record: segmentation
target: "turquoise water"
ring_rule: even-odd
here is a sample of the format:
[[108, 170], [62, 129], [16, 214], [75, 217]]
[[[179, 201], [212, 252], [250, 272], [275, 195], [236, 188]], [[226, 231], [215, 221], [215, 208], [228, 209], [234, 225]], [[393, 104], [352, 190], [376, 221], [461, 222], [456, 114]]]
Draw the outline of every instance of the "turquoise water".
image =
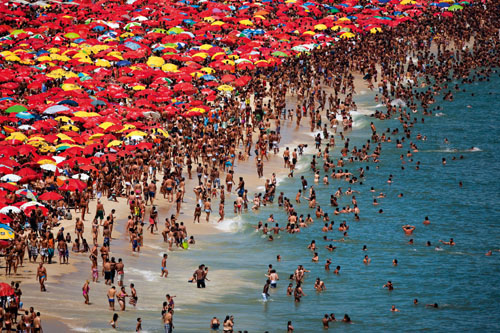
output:
[[[354, 324], [331, 323], [331, 330], [380, 332], [395, 331], [500, 331], [499, 251], [488, 257], [484, 255], [487, 250], [500, 248], [499, 216], [500, 164], [497, 149], [500, 137], [498, 122], [500, 77], [496, 76], [490, 81], [464, 86], [467, 92], [457, 92], [453, 102], [439, 102], [441, 115], [425, 116], [425, 124], [420, 123], [421, 113], [414, 114], [419, 120], [412, 131], [412, 139], [421, 151], [413, 156], [414, 162], [406, 160], [402, 171], [400, 158], [409, 148], [396, 149], [394, 136], [392, 143], [384, 143], [380, 164], [354, 163], [345, 167], [354, 172], [361, 166], [371, 166], [362, 184], [353, 185], [361, 212], [359, 222], [354, 221], [353, 214], [334, 216], [328, 200], [339, 186], [346, 190], [349, 185], [342, 181], [330, 181], [330, 185], [315, 184], [318, 202], [335, 222], [335, 228], [345, 219], [350, 227], [346, 241], [333, 244], [338, 247], [333, 253], [326, 250], [320, 220], [298, 234], [291, 235], [282, 233], [271, 242], [252, 227], [260, 220], [265, 221], [271, 213], [283, 228], [287, 217], [275, 204], [240, 217], [230, 217], [223, 225], [231, 231], [204, 237], [188, 251], [171, 251], [168, 263], [170, 274], [168, 279], [159, 278], [159, 266], [165, 246], [157, 236], [147, 241], [152, 248], [126, 259], [126, 284], [135, 283], [139, 296], [138, 309], [119, 312], [118, 331], [134, 331], [136, 317], [142, 317], [144, 329], [149, 332], [162, 332], [160, 310], [166, 293], [176, 295], [175, 332], [207, 332], [211, 317], [216, 316], [222, 321], [226, 315], [235, 315], [235, 330], [283, 332], [289, 319], [298, 333], [322, 331], [321, 319], [325, 313], [334, 313], [339, 320], [348, 313]], [[106, 308], [106, 286], [102, 283], [91, 285], [90, 299], [95, 306], [83, 306], [80, 288], [83, 283], [81, 272], [90, 270], [87, 261], [77, 264], [79, 271], [65, 276], [62, 284], [48, 283], [49, 292], [41, 299], [37, 294], [22, 296], [29, 305], [50, 302], [53, 314], [80, 331], [101, 332], [114, 331], [107, 325], [113, 313]], [[355, 120], [356, 130], [349, 134], [351, 148], [355, 145], [359, 148], [371, 135], [369, 124], [372, 120], [379, 130], [401, 126], [397, 120], [381, 121], [359, 114]], [[313, 173], [308, 169], [312, 150], [299, 161], [300, 171], [279, 183], [278, 192], [284, 192], [293, 202], [303, 174], [313, 185]], [[300, 263], [310, 270], [302, 287], [306, 295], [298, 305], [286, 293], [288, 278]], [[281, 277], [277, 289], [271, 289], [271, 301], [263, 303], [261, 296], [268, 264], [272, 264]], [[201, 262], [210, 267], [208, 289], [200, 290], [186, 281]], [[356, 98], [361, 114], [377, 109], [371, 94]], [[113, 256], [130, 252], [128, 241], [122, 239], [113, 241]], [[318, 243], [319, 263], [311, 263], [312, 253], [306, 246], [314, 239]], [[416, 225], [411, 246], [400, 227], [405, 224]], [[293, 204], [299, 214], [315, 216], [304, 199], [301, 205]], [[442, 245], [443, 251], [434, 250], [440, 239], [447, 240], [452, 236], [458, 244], [453, 247]], [[325, 282], [327, 290], [319, 295], [313, 288], [316, 276]], [[373, 197], [381, 192], [386, 194], [377, 207], [372, 205]], [[340, 239], [343, 235], [336, 228], [327, 234], [328, 238]], [[339, 207], [351, 204], [351, 197], [343, 196], [339, 201]], [[396, 289], [390, 292], [381, 287], [390, 279]], [[324, 271], [325, 258], [332, 258], [331, 272]], [[425, 142], [414, 140], [417, 132], [428, 137]], [[362, 261], [365, 253], [373, 260], [368, 267]], [[426, 303], [439, 303], [440, 309], [425, 308]], [[338, 276], [331, 273], [338, 264], [342, 267]], [[426, 215], [432, 223], [427, 226], [422, 224]], [[393, 174], [393, 184], [387, 184], [388, 175]], [[400, 313], [389, 312], [393, 303]], [[420, 170], [415, 170], [416, 160], [421, 162]], [[420, 305], [413, 306], [413, 298], [418, 298]], [[282, 262], [276, 262], [276, 254], [281, 254]], [[443, 157], [448, 161], [446, 167], [440, 163]], [[397, 267], [391, 265], [396, 257], [399, 263]], [[123, 233], [124, 222], [117, 226]], [[339, 157], [338, 147], [332, 155]], [[431, 247], [424, 246], [427, 241], [432, 243]], [[361, 251], [364, 244], [369, 251]], [[337, 135], [337, 145], [342, 145]]]
[[[466, 92], [456, 92], [454, 102], [436, 102], [444, 108], [439, 116], [426, 116], [424, 125], [420, 123], [421, 112], [414, 114], [419, 120], [412, 131], [412, 139], [421, 151], [413, 155], [413, 164], [406, 159], [405, 170], [401, 169], [400, 153], [406, 155], [408, 142], [403, 149], [395, 149], [395, 136], [392, 143], [383, 143], [382, 157], [377, 169], [372, 162], [363, 185], [353, 185], [361, 212], [359, 222], [354, 221], [352, 214], [333, 216], [333, 208], [329, 206], [329, 198], [340, 185], [345, 191], [349, 185], [342, 181], [331, 181], [329, 186], [315, 184], [318, 202], [334, 221], [336, 227], [345, 219], [350, 227], [348, 241], [333, 244], [339, 248], [332, 253], [325, 249], [321, 229], [323, 223], [320, 219], [299, 234], [282, 234], [271, 243], [251, 226], [273, 214], [283, 228], [286, 224], [286, 215], [274, 205], [234, 220], [240, 227], [236, 233], [222, 234], [207, 239], [211, 245], [186, 253], [214, 269], [234, 269], [236, 273], [227, 275], [228, 287], [234, 278], [243, 280], [243, 285], [238, 293], [231, 292], [215, 302], [205, 302], [176, 313], [175, 322], [180, 331], [197, 331], [206, 328], [211, 317], [215, 315], [222, 319], [228, 314], [234, 315], [237, 330], [280, 332], [285, 330], [287, 321], [291, 319], [297, 332], [322, 331], [321, 318], [326, 313], [335, 313], [337, 319], [348, 313], [354, 323], [350, 325], [338, 322], [330, 324], [334, 330], [351, 331], [431, 331], [465, 330], [500, 331], [499, 252], [490, 257], [484, 255], [488, 249], [499, 248], [500, 236], [498, 221], [500, 214], [498, 206], [500, 189], [498, 145], [500, 136], [498, 107], [500, 79], [497, 75], [489, 82], [481, 82], [465, 86]], [[299, 263], [311, 271], [305, 278], [304, 291], [307, 295], [299, 305], [286, 295], [287, 280]], [[281, 278], [276, 290], [271, 290], [271, 302], [263, 303], [260, 298], [268, 264], [273, 264]], [[372, 118], [360, 119], [360, 128], [349, 135], [353, 146], [361, 146], [370, 136], [369, 122]], [[293, 202], [300, 185], [300, 172], [294, 179], [286, 179], [279, 184], [278, 192], [283, 191]], [[400, 227], [405, 224], [415, 225], [414, 244], [410, 246]], [[311, 263], [312, 252], [306, 246], [314, 239], [318, 242], [320, 263]], [[397, 120], [373, 120], [378, 130], [400, 126]], [[339, 276], [326, 272], [323, 266], [326, 258], [332, 258], [331, 270], [339, 264], [342, 268]], [[435, 251], [440, 239], [454, 238], [457, 245], [453, 247], [442, 245], [443, 251]], [[317, 276], [325, 282], [327, 290], [319, 295], [313, 288]], [[298, 214], [315, 216], [305, 201], [299, 206], [295, 205]], [[372, 206], [373, 196], [381, 192], [386, 194], [378, 206]], [[391, 292], [381, 288], [388, 279], [394, 283], [395, 290]], [[340, 239], [343, 235], [335, 229], [328, 233], [328, 238]], [[343, 196], [339, 201], [339, 207], [350, 204], [351, 197]], [[303, 172], [311, 186], [314, 174], [306, 168]], [[374, 105], [369, 96], [361, 96], [357, 102]], [[416, 132], [428, 136], [425, 142], [415, 140]], [[352, 171], [369, 164], [355, 164], [345, 166]], [[368, 267], [362, 261], [365, 253], [373, 260]], [[440, 309], [425, 308], [426, 303], [439, 303]], [[431, 225], [422, 225], [425, 216], [429, 217]], [[393, 184], [387, 184], [388, 175], [393, 174]], [[389, 312], [393, 303], [400, 313]], [[415, 170], [415, 161], [421, 161], [420, 170]], [[412, 300], [417, 297], [421, 305], [414, 306]], [[391, 265], [394, 258], [400, 263], [396, 268]], [[448, 161], [446, 167], [440, 163], [443, 157]], [[278, 253], [284, 259], [280, 262], [275, 261]], [[367, 245], [368, 251], [361, 251], [363, 245]], [[396, 197], [402, 191], [404, 198]], [[433, 246], [424, 246], [429, 240]], [[376, 193], [368, 191], [374, 186]]]

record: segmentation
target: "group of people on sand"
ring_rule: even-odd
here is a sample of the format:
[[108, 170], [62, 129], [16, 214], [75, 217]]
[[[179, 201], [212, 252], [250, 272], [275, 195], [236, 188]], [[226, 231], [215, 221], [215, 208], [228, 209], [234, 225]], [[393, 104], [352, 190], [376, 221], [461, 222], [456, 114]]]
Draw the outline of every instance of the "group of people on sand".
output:
[[3, 297], [0, 303], [0, 331], [13, 332], [43, 332], [41, 316], [40, 311], [35, 311], [34, 307], [25, 308], [21, 298], [23, 293], [19, 284], [13, 281], [10, 284], [11, 289], [15, 292], [12, 295]]

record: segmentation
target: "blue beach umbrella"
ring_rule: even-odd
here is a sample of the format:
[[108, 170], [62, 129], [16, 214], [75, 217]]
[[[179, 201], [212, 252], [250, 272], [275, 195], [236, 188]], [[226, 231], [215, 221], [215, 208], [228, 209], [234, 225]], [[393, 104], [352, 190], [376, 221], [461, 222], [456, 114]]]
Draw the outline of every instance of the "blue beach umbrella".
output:
[[136, 50], [140, 49], [142, 47], [138, 44], [133, 42], [126, 42], [125, 44], [125, 48], [126, 47], [135, 51]]
[[27, 112], [21, 112], [16, 114], [16, 117], [22, 119], [32, 119], [36, 117], [32, 114]]
[[115, 64], [119, 67], [122, 67], [129, 66], [132, 64], [128, 61], [126, 60], [122, 60], [118, 62]]
[[214, 76], [210, 75], [206, 74], [208, 75], [205, 75], [201, 76], [201, 78], [207, 81], [212, 81], [216, 79]]
[[79, 105], [76, 101], [70, 100], [63, 100], [56, 103], [59, 105], [67, 105], [75, 107], [79, 106]]

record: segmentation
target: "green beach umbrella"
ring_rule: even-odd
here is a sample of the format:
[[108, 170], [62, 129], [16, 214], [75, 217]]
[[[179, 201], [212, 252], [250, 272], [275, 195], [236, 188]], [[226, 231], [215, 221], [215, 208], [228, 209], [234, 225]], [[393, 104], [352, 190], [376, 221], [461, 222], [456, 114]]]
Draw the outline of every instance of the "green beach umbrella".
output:
[[9, 113], [18, 113], [22, 112], [27, 111], [27, 108], [25, 106], [21, 105], [15, 105], [10, 107], [4, 112]]
[[173, 27], [171, 28], [166, 32], [169, 34], [179, 34], [185, 31], [181, 28], [177, 27]]
[[453, 6], [448, 7], [448, 11], [458, 11], [463, 9], [463, 7], [459, 5], [451, 5]]
[[70, 39], [76, 39], [80, 37], [80, 35], [76, 33], [70, 32], [72, 33], [68, 33], [63, 36], [67, 38]]
[[27, 32], [23, 30], [15, 30], [11, 32], [10, 35], [18, 36], [16, 35], [21, 34], [26, 33]]
[[281, 51], [276, 51], [272, 53], [273, 56], [282, 57], [287, 57], [289, 56], [285, 53]]
[[331, 8], [327, 11], [330, 13], [337, 13], [340, 11], [336, 8]]

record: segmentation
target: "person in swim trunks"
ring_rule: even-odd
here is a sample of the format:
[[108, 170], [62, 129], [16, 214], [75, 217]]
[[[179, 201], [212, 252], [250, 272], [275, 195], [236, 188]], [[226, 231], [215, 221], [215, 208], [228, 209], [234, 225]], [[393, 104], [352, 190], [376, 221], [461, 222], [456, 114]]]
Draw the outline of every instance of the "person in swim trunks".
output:
[[115, 298], [116, 290], [115, 286], [113, 286], [108, 290], [107, 295], [110, 308], [110, 310], [114, 311], [115, 309]]
[[37, 273], [36, 277], [39, 281], [40, 285], [40, 290], [43, 291], [41, 292], [46, 291], [45, 285], [44, 284], [47, 278], [47, 273], [46, 268], [42, 265], [44, 265], [42, 261], [37, 269]]
[[96, 209], [96, 219], [98, 218], [102, 221], [104, 218], [105, 212], [104, 207], [100, 200], [98, 198]]

